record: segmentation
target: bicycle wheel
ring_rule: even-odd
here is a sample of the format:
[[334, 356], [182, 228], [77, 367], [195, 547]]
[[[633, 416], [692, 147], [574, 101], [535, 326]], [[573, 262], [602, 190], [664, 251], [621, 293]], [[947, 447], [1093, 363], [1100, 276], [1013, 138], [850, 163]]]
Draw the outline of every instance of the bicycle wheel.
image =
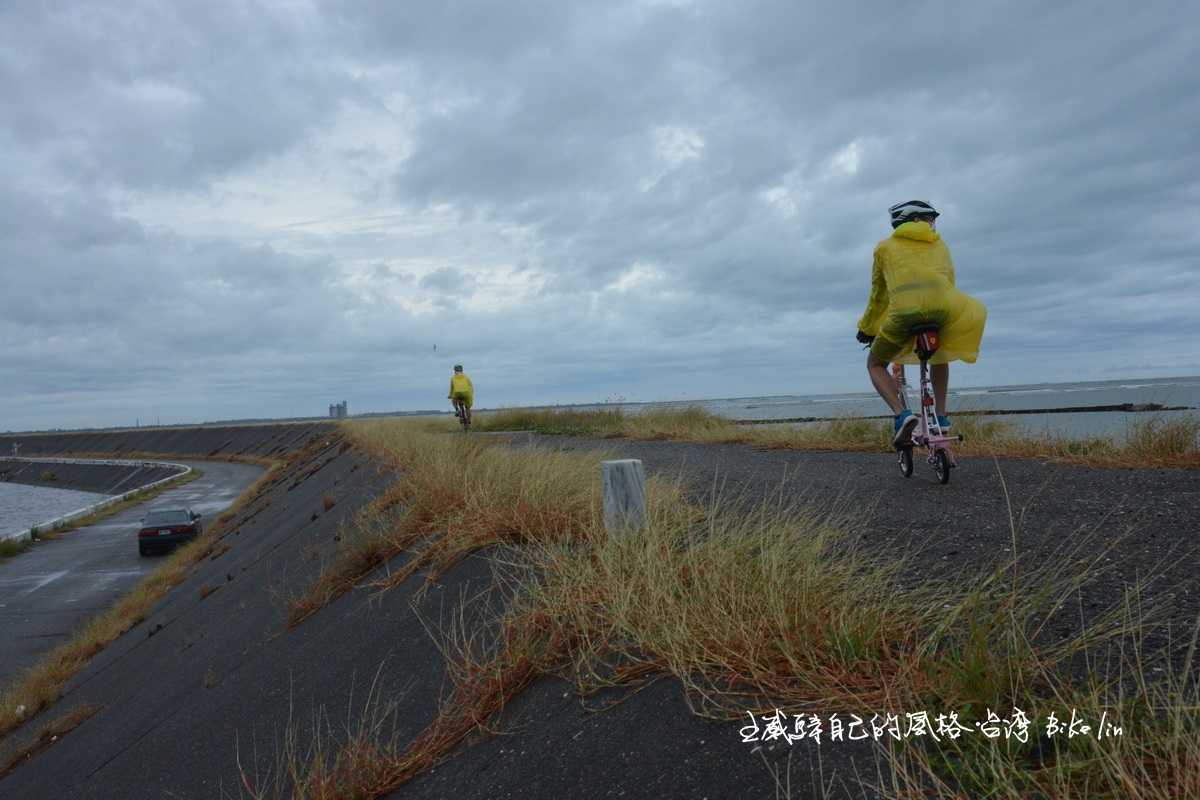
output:
[[936, 476], [941, 484], [948, 484], [950, 477], [950, 472], [951, 468], [948, 454], [944, 449], [940, 449], [935, 452], [934, 471]]
[[899, 449], [899, 464], [901, 473], [906, 479], [912, 476], [914, 467], [913, 456], [913, 448], [910, 446]]

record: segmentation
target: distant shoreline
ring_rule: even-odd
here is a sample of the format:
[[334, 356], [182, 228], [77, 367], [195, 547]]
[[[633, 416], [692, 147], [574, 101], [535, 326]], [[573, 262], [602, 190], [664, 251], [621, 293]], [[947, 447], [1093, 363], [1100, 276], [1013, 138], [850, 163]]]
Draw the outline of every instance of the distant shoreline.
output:
[[[1198, 410], [1191, 406], [1169, 406], [1153, 403], [1138, 404], [1132, 403], [1123, 404], [1027, 409], [1007, 409], [955, 410], [955, 416], [976, 416], [991, 415], [995, 416], [1070, 413], [1093, 413], [1116, 412], [1135, 413]], [[855, 417], [805, 417], [762, 419], [737, 419], [731, 421], [738, 425], [753, 425], [837, 421], [851, 419], [892, 419], [892, 415], [872, 415]]]
[[[522, 408], [534, 411], [618, 408], [623, 409], [701, 406], [708, 404], [785, 399], [802, 404], [847, 394], [846, 401], [874, 400], [874, 393], [860, 391], [737, 397], [685, 398], [666, 400], [629, 400], [619, 397], [593, 402], [525, 404], [518, 403], [493, 407], [477, 407], [475, 411], [486, 413]], [[1110, 385], [1115, 389], [1127, 388], [1122, 383], [1148, 387], [1182, 381], [1200, 381], [1200, 376], [1183, 375], [1152, 378], [1115, 378], [1091, 381], [1067, 381], [1056, 383], [1006, 384], [991, 386], [962, 386], [949, 392], [952, 404], [969, 396], [974, 402], [980, 395], [995, 399], [1017, 394], [1052, 390], [1056, 387], [1094, 387]], [[326, 416], [274, 418], [244, 418], [198, 422], [131, 426], [84, 427], [0, 432], [0, 436], [12, 436], [169, 429], [187, 429], [292, 424], [332, 423], [340, 420]], [[956, 415], [1017, 415], [1061, 413], [1163, 411], [1196, 410], [1196, 406], [1122, 403], [1099, 406], [1061, 407], [1039, 409], [1020, 409], [956, 410]], [[348, 415], [345, 419], [366, 419], [396, 417], [444, 417], [452, 414], [451, 409], [372, 411]], [[843, 416], [820, 416], [767, 419], [750, 419], [730, 418], [738, 424], [767, 424], [783, 422], [813, 422], [840, 419], [883, 419], [883, 416]], [[1077, 389], [1065, 388], [1064, 393], [1074, 393]]]

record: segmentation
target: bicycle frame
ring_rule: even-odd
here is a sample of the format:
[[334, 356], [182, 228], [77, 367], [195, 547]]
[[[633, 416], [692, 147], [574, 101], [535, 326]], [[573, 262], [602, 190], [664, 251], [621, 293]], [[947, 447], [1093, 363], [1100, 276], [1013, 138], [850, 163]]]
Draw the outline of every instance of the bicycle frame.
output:
[[[935, 401], [927, 361], [920, 364], [920, 375], [919, 392], [921, 401], [917, 427], [912, 435], [913, 443], [921, 446], [932, 445], [947, 445], [952, 442], [962, 441], [962, 437], [957, 435], [948, 435], [943, 432], [937, 419]], [[903, 364], [893, 364], [892, 368], [898, 396], [902, 408], [911, 410], [907, 398], [908, 385], [905, 377]]]
[[[918, 422], [911, 435], [912, 445], [906, 448], [900, 448], [898, 452], [901, 468], [906, 476], [911, 474], [911, 462], [906, 468], [905, 457], [911, 459], [911, 446], [925, 447], [927, 451], [927, 461], [935, 470], [942, 483], [948, 482], [949, 474], [942, 475], [943, 466], [938, 462], [945, 457], [947, 470], [958, 465], [949, 444], [963, 441], [960, 435], [950, 435], [943, 431], [937, 419], [935, 400], [927, 357], [920, 362], [919, 401], [919, 410], [915, 412]], [[908, 400], [908, 387], [903, 364], [892, 364], [891, 370], [901, 408], [911, 410]]]

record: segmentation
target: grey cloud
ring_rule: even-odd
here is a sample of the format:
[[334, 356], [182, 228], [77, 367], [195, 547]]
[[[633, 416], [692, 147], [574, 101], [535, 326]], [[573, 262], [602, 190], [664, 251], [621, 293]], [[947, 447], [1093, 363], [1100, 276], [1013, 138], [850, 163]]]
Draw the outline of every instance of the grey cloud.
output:
[[21, 110], [4, 120], [11, 134], [32, 151], [41, 152], [72, 180], [103, 185], [111, 181], [135, 185], [203, 189], [208, 180], [280, 153], [313, 131], [341, 102], [355, 98], [354, 80], [318, 59], [320, 41], [309, 40], [295, 10], [237, 3], [171, 4], [136, 3], [66, 7], [9, 5], [0, 15], [0, 94], [6, 107]]
[[473, 291], [476, 282], [474, 277], [460, 270], [450, 267], [444, 267], [433, 271], [421, 278], [418, 284], [421, 288], [430, 289], [440, 294], [453, 294], [463, 296], [469, 296]]
[[[944, 210], [939, 225], [957, 260], [959, 285], [988, 303], [991, 316], [975, 384], [1029, 378], [1029, 331], [1040, 332], [1037, 362], [1100, 370], [1115, 364], [1184, 363], [1198, 318], [1187, 298], [1199, 296], [1200, 155], [1190, 141], [1200, 124], [1200, 85], [1191, 62], [1200, 14], [1181, 1], [1134, 13], [1113, 3], [988, 3], [959, 7], [807, 7], [790, 3], [319, 3], [312, 6], [93, 4], [67, 14], [50, 7], [0, 7], [0, 100], [8, 110], [0, 124], [0, 266], [7, 291], [0, 300], [6, 416], [30, 421], [123, 419], [144, 397], [198, 418], [318, 411], [353, 385], [352, 408], [420, 407], [438, 402], [449, 363], [464, 360], [491, 402], [595, 400], [609, 394], [759, 393], [866, 387], [852, 329], [865, 301], [872, 245], [888, 233], [884, 208], [900, 199], [923, 196]], [[361, 217], [266, 230], [255, 240], [166, 229], [130, 215], [122, 200], [150, 191], [193, 198], [291, 154], [306, 154], [346, 109], [386, 115], [395, 130], [332, 143], [333, 170], [356, 174]], [[502, 268], [535, 287], [516, 308], [482, 276]], [[406, 161], [385, 168], [386, 145], [403, 141]], [[410, 313], [396, 298], [433, 303], [434, 312]], [[180, 400], [172, 388], [187, 384], [199, 397]], [[621, 288], [639, 268], [651, 282]]]

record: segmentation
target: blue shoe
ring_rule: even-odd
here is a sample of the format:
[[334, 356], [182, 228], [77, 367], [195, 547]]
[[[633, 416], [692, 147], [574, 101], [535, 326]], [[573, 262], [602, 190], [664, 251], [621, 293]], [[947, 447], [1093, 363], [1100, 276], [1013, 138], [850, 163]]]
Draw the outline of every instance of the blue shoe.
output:
[[944, 433], [949, 430], [951, 426], [951, 423], [948, 416], [941, 415], [937, 415], [937, 421], [940, 428]]
[[897, 448], [908, 446], [911, 442], [911, 433], [918, 423], [918, 418], [914, 416], [910, 410], [906, 409], [895, 417], [894, 423], [895, 433], [893, 440], [893, 446]]

